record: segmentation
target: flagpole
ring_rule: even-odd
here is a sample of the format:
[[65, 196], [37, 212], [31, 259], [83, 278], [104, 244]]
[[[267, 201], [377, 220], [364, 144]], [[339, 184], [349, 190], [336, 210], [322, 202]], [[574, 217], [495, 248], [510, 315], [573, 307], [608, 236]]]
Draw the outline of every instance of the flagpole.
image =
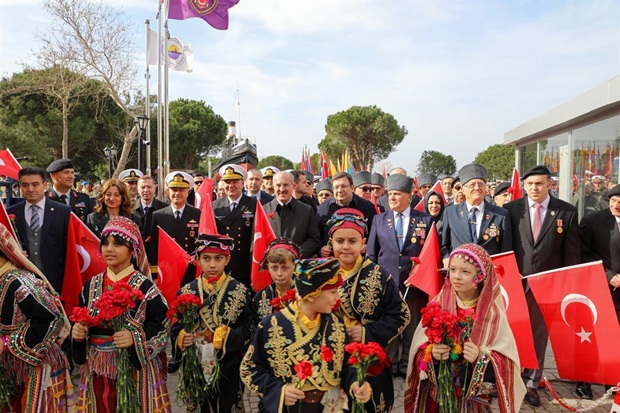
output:
[[158, 86], [157, 95], [157, 135], [158, 157], [157, 176], [158, 200], [164, 200], [164, 195], [163, 188], [164, 190], [163, 160], [162, 117], [162, 92], [161, 88], [162, 80], [161, 65], [162, 55], [161, 51], [162, 47], [162, 29], [161, 2], [159, 2], [159, 8], [157, 16], [158, 27], [157, 32], [157, 39], [158, 43], [157, 52], [158, 57], [157, 62], [157, 88]]
[[169, 0], [165, 0], [165, 17], [164, 26], [165, 30], [164, 43], [164, 97], [164, 134], [163, 138], [164, 142], [164, 172], [166, 177], [170, 172], [169, 140], [169, 66], [168, 51], [169, 37], [168, 22]]
[[145, 24], [146, 48], [146, 69], [145, 73], [146, 83], [145, 109], [145, 113], [148, 118], [146, 130], [145, 151], [146, 168], [145, 172], [147, 176], [151, 176], [151, 162], [150, 139], [150, 120], [151, 116], [150, 103], [150, 69], [149, 65], [150, 49], [150, 23], [149, 19], [146, 19]]

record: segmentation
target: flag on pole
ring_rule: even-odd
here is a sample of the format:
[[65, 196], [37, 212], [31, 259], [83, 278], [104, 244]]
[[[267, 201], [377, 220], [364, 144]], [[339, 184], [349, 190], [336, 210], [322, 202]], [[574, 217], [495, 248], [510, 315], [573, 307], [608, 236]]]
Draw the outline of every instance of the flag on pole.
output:
[[511, 185], [508, 191], [512, 194], [512, 200], [514, 200], [522, 198], [523, 194], [522, 193], [521, 184], [518, 169], [514, 167], [511, 181]]
[[194, 17], [201, 18], [214, 28], [220, 30], [227, 30], [229, 21], [228, 10], [239, 2], [239, 0], [170, 0], [169, 7], [168, 18], [178, 20], [183, 20]]
[[321, 180], [327, 179], [331, 174], [330, 168], [329, 168], [327, 160], [327, 156], [326, 152], [321, 151], [321, 166], [320, 170]]
[[601, 260], [539, 273], [527, 277], [529, 285], [535, 297], [544, 318], [548, 330], [559, 375], [562, 379], [614, 385], [620, 382], [620, 352], [617, 351], [620, 329]]
[[257, 204], [254, 225], [254, 238], [252, 250], [251, 284], [255, 291], [259, 291], [273, 282], [268, 271], [259, 269], [260, 263], [269, 244], [276, 238], [267, 216], [264, 211], [262, 205], [258, 199]]
[[535, 351], [528, 308], [518, 267], [513, 251], [504, 253], [498, 254], [491, 256], [493, 264], [496, 268], [497, 277], [506, 310], [507, 319], [515, 339], [520, 360], [521, 367], [525, 368], [538, 369], [539, 367]]
[[22, 249], [24, 247], [21, 243], [12, 225], [11, 218], [16, 218], [13, 216], [9, 216], [4, 205], [4, 202], [0, 201], [0, 205], [1, 209], [0, 214], [0, 223], [4, 225]]
[[212, 207], [213, 180], [210, 178], [205, 178], [202, 184], [196, 193], [195, 202], [195, 206], [201, 210], [199, 225], [199, 234], [218, 234], [217, 227]]
[[[444, 202], [444, 206], [447, 202], [446, 198], [445, 196], [441, 185], [441, 181], [437, 181], [429, 191], [430, 192], [434, 192], [440, 194]], [[425, 212], [424, 203], [424, 198], [422, 198], [414, 208], [416, 210], [421, 212]]]
[[147, 55], [147, 59], [150, 65], [158, 65], [158, 57], [161, 57], [161, 44], [164, 42], [160, 42], [157, 36], [157, 32], [153, 31], [154, 30], [149, 29], [148, 40]]
[[429, 300], [432, 300], [439, 292], [443, 285], [443, 275], [441, 270], [443, 266], [441, 258], [440, 248], [435, 223], [433, 223], [430, 230], [427, 238], [417, 259], [413, 258], [412, 268], [408, 278], [407, 283], [420, 289], [429, 295]]
[[8, 148], [4, 150], [0, 150], [0, 174], [18, 180], [18, 173], [21, 168], [20, 164], [15, 158]]
[[158, 250], [158, 273], [157, 284], [167, 302], [171, 303], [175, 300], [176, 294], [180, 288], [180, 285], [190, 260], [190, 255], [182, 248], [163, 230], [158, 226], [159, 237]]
[[[172, 70], [191, 73], [193, 69], [194, 52], [191, 49], [191, 45], [186, 45], [179, 39], [175, 37], [170, 37], [168, 40], [168, 51], [166, 54], [168, 61], [168, 67]], [[149, 65], [158, 65], [158, 57], [163, 60], [163, 42], [158, 41], [157, 33], [149, 29], [149, 39], [147, 52]]]

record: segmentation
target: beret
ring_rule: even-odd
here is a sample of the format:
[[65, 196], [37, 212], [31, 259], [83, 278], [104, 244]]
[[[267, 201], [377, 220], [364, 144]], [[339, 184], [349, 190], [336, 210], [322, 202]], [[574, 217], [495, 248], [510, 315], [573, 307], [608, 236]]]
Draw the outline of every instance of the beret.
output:
[[497, 196], [505, 192], [511, 187], [511, 183], [509, 181], [505, 181], [498, 184], [495, 189], [494, 196]]
[[616, 196], [620, 196], [620, 183], [612, 188], [607, 192], [607, 197], [612, 198], [610, 197]]
[[547, 167], [543, 165], [537, 165], [529, 169], [522, 175], [521, 180], [525, 180], [528, 177], [534, 175], [544, 175], [551, 176], [551, 173]]
[[73, 168], [73, 165], [71, 159], [57, 159], [59, 160], [55, 160], [47, 167], [46, 172], [48, 173], [52, 173], [60, 171], [66, 169]]

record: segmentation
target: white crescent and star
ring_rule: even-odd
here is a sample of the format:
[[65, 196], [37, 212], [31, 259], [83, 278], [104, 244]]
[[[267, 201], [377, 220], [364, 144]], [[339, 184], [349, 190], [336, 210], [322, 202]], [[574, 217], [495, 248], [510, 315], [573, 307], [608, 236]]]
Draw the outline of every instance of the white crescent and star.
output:
[[[260, 239], [262, 238], [262, 233], [260, 232], [256, 232], [254, 235], [254, 244]], [[252, 259], [253, 263], [257, 264], [261, 263], [255, 259], [255, 255], [254, 254], [255, 248], [252, 254]]]
[[[576, 303], [580, 303], [585, 305], [589, 308], [592, 313], [593, 317], [593, 325], [595, 325], [597, 321], [598, 315], [597, 309], [593, 301], [586, 296], [581, 294], [572, 293], [566, 295], [562, 300], [560, 309], [562, 318], [566, 325], [571, 327], [566, 319], [565, 314], [566, 309], [569, 304]], [[580, 343], [586, 341], [591, 343], [590, 336], [593, 332], [588, 332], [581, 326], [581, 331], [575, 334], [581, 339]]]
[[76, 249], [78, 253], [79, 253], [83, 260], [83, 264], [81, 269], [80, 270], [81, 273], [83, 273], [89, 268], [91, 261], [90, 255], [88, 253], [80, 244], [76, 244]]

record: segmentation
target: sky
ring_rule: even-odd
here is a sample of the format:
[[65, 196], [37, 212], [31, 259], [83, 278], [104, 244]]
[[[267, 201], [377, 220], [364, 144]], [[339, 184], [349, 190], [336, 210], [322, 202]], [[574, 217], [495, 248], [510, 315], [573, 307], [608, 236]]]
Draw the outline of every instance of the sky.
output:
[[[379, 0], [242, 0], [230, 10], [229, 31], [217, 31], [200, 19], [170, 20], [170, 34], [191, 45], [194, 55], [194, 73], [170, 72], [170, 99], [184, 98], [204, 101], [225, 119], [237, 121], [239, 134], [256, 142], [259, 158], [277, 154], [299, 163], [304, 144], [317, 153], [319, 142], [324, 138], [327, 116], [353, 107], [375, 105], [393, 116], [409, 133], [386, 160], [380, 161], [376, 168], [401, 166], [414, 174], [423, 151], [434, 150], [454, 156], [459, 168], [473, 160], [477, 154], [493, 144], [503, 143], [504, 133], [597, 86], [620, 74], [620, 0], [465, 0]], [[52, 29], [41, 0], [0, 0], [0, 76], [22, 71], [22, 66], [40, 46], [35, 34]], [[136, 35], [126, 40], [135, 45], [135, 54], [126, 58], [134, 60], [139, 73], [134, 87], [144, 89], [145, 32], [144, 20], [148, 18], [155, 30], [156, 0], [105, 0], [124, 12]], [[157, 83], [151, 82], [152, 93]]]

